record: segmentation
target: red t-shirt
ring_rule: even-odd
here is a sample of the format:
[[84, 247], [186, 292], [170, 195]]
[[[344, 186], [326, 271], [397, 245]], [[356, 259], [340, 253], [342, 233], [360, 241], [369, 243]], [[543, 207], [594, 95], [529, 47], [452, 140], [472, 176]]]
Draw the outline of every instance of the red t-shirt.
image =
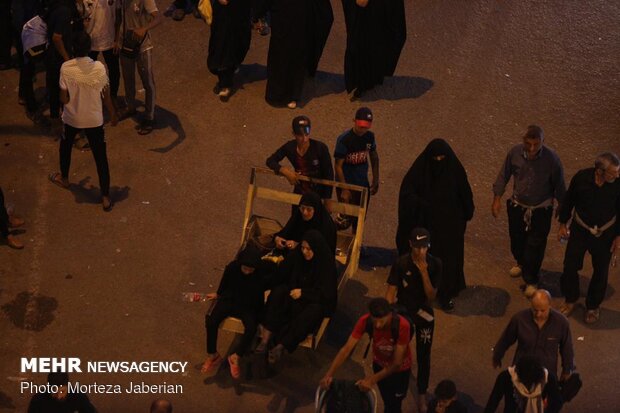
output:
[[[372, 342], [373, 358], [373, 362], [384, 368], [390, 365], [392, 361], [394, 351], [397, 344], [402, 345], [406, 345], [406, 349], [402, 365], [399, 371], [404, 371], [410, 369], [412, 364], [411, 351], [409, 346], [410, 330], [409, 324], [404, 318], [400, 317], [398, 342], [395, 345], [392, 335], [391, 326], [391, 322], [383, 329], [373, 329], [373, 338]], [[365, 314], [357, 322], [351, 335], [354, 338], [359, 340], [366, 332], [366, 326], [367, 320], [370, 314]]]

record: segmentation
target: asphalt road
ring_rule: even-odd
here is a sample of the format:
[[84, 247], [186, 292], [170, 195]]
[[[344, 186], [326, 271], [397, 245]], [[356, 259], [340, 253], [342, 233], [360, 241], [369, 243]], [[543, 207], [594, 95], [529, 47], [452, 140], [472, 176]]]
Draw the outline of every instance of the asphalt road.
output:
[[[467, 231], [465, 268], [469, 288], [457, 299], [455, 314], [438, 313], [432, 363], [431, 389], [443, 378], [452, 378], [475, 412], [485, 403], [497, 373], [491, 366], [491, 348], [512, 314], [529, 305], [507, 272], [511, 264], [505, 215], [495, 221], [490, 215], [491, 185], [508, 148], [517, 142], [528, 124], [537, 123], [545, 129], [546, 143], [560, 153], [568, 181], [578, 169], [591, 166], [597, 153], [608, 150], [620, 152], [619, 2], [582, 1], [417, 1], [407, 2], [408, 39], [395, 75], [360, 102], [350, 103], [343, 86], [344, 26], [340, 2], [334, 2], [335, 22], [315, 80], [308, 80], [300, 109], [275, 109], [263, 102], [268, 38], [256, 36], [238, 78], [239, 89], [226, 105], [211, 92], [216, 79], [206, 69], [208, 26], [190, 16], [180, 23], [169, 19], [153, 32], [159, 127], [149, 136], [137, 136], [132, 119], [106, 130], [115, 209], [107, 215], [99, 208], [95, 166], [90, 153], [74, 151], [69, 192], [49, 184], [46, 174], [58, 168], [58, 143], [29, 122], [17, 102], [17, 71], [0, 72], [0, 183], [7, 199], [28, 222], [19, 236], [27, 245], [21, 252], [0, 245], [0, 411], [25, 411], [30, 395], [20, 393], [19, 378], [42, 383], [45, 375], [20, 373], [19, 357], [79, 357], [83, 360], [179, 360], [189, 362], [187, 374], [75, 374], [73, 380], [126, 385], [130, 380], [183, 385], [184, 394], [168, 395], [178, 412], [311, 411], [317, 383], [370, 297], [382, 294], [395, 233], [397, 193], [403, 174], [431, 138], [442, 137], [448, 140], [467, 169], [478, 209]], [[290, 135], [290, 119], [304, 113], [313, 120], [313, 134], [333, 148], [337, 135], [350, 125], [355, 110], [362, 104], [373, 108], [381, 165], [381, 186], [370, 207], [364, 242], [373, 252], [344, 290], [336, 317], [317, 351], [297, 350], [274, 378], [233, 383], [225, 368], [214, 378], [203, 378], [195, 368], [204, 360], [204, 306], [180, 301], [182, 291], [214, 291], [224, 266], [238, 247], [250, 166], [263, 164], [266, 157]], [[600, 323], [593, 327], [583, 325], [581, 308], [571, 318], [576, 363], [585, 383], [580, 395], [563, 410], [567, 412], [619, 412], [620, 404], [616, 383], [620, 362], [617, 346], [620, 335], [619, 269], [613, 269]], [[154, 395], [90, 395], [100, 412], [144, 412]], [[557, 224], [553, 225], [544, 265], [543, 283], [557, 296], [564, 247], [554, 240]], [[359, 377], [370, 368], [359, 347], [342, 372], [342, 377]], [[233, 337], [223, 332], [219, 351], [225, 352]], [[583, 272], [583, 292], [590, 272], [589, 261]], [[405, 402], [408, 411], [416, 411], [410, 394]], [[45, 82], [39, 73], [37, 87]], [[157, 1], [162, 10], [169, 4]]]

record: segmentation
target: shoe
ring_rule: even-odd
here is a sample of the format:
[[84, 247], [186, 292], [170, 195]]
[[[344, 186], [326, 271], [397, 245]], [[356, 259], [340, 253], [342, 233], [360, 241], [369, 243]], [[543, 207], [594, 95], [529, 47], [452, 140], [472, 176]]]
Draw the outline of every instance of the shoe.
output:
[[522, 273], [522, 271], [521, 266], [517, 265], [514, 265], [509, 271], [509, 275], [514, 278], [520, 277]]
[[447, 313], [451, 313], [455, 310], [455, 306], [454, 301], [450, 299], [446, 302], [442, 303], [441, 306], [442, 310]]
[[17, 249], [23, 249], [24, 247], [24, 245], [16, 238], [13, 235], [9, 234], [6, 239], [7, 240], [7, 244], [10, 248]]
[[565, 302], [560, 306], [559, 310], [565, 317], [569, 317], [573, 311], [575, 307], [575, 303], [571, 303]]
[[151, 133], [153, 131], [154, 127], [154, 120], [146, 119], [144, 119], [140, 124], [138, 128], [138, 134], [141, 135], [147, 135]]
[[350, 99], [350, 102], [354, 102], [360, 100], [363, 95], [364, 92], [358, 88], [358, 89], [355, 90]]
[[207, 358], [207, 359], [203, 364], [201, 368], [201, 373], [213, 373], [217, 372], [220, 366], [223, 361], [222, 357], [218, 354], [216, 354], [215, 357], [211, 358]]
[[600, 317], [600, 308], [595, 308], [597, 309], [587, 310], [586, 312], [584, 320], [586, 324], [594, 324], [599, 321]]
[[41, 127], [48, 128], [52, 125], [49, 119], [40, 112], [38, 111], [34, 111], [32, 112], [27, 112], [27, 117], [35, 124]]
[[62, 178], [62, 176], [60, 172], [53, 172], [48, 175], [48, 177], [49, 181], [54, 184], [60, 187], [60, 188], [67, 189], [69, 188], [69, 183], [67, 179]]
[[231, 375], [234, 379], [239, 379], [241, 375], [241, 373], [239, 363], [239, 359], [237, 356], [236, 362], [232, 360], [234, 360], [232, 355], [231, 355], [227, 358], [229, 366]]
[[295, 109], [297, 107], [297, 103], [296, 101], [292, 101], [288, 103], [287, 106], [290, 109]]
[[269, 351], [268, 356], [268, 363], [271, 364], [276, 364], [281, 358], [283, 353], [284, 347], [280, 344], [279, 344]]
[[231, 89], [229, 88], [221, 88], [218, 93], [218, 95], [221, 101], [223, 102], [227, 102], [229, 99], [231, 95]]
[[21, 218], [13, 216], [9, 216], [9, 227], [12, 228], [17, 228], [22, 226], [23, 224], [24, 226], [25, 221]]
[[184, 19], [185, 15], [186, 14], [184, 9], [182, 8], [178, 9], [176, 9], [172, 14], [172, 19], [176, 21], [181, 21]]
[[527, 284], [525, 287], [524, 292], [525, 297], [529, 299], [530, 298], [532, 297], [537, 290], [538, 289], [536, 285], [531, 284]]

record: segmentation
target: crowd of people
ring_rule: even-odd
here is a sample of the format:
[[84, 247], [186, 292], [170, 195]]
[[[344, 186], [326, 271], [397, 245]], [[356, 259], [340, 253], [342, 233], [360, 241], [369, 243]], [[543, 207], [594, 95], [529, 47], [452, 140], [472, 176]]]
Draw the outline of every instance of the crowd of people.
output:
[[[569, 320], [580, 296], [579, 275], [587, 251], [592, 257], [593, 272], [586, 296], [584, 321], [590, 325], [599, 322], [610, 266], [615, 266], [620, 244], [620, 158], [610, 151], [596, 156], [593, 166], [576, 172], [567, 189], [560, 156], [544, 144], [544, 131], [535, 124], [526, 129], [521, 142], [509, 150], [493, 186], [492, 215], [498, 218], [507, 184], [513, 179], [513, 193], [506, 201], [511, 252], [515, 262], [508, 274], [523, 278], [523, 291], [532, 306], [514, 315], [493, 350], [492, 365], [498, 368], [507, 349], [516, 342], [518, 348], [509, 368], [499, 374], [484, 411], [493, 413], [503, 397], [506, 412], [559, 412], [576, 378]], [[226, 357], [233, 378], [241, 378], [240, 359], [251, 352], [263, 355], [269, 364], [279, 363], [285, 350], [291, 352], [337, 310], [337, 270], [334, 260], [338, 228], [331, 215], [333, 188], [299, 180], [299, 175], [359, 185], [368, 189], [367, 205], [379, 189], [379, 159], [371, 109], [363, 107], [356, 110], [352, 127], [337, 137], [333, 155], [324, 142], [311, 138], [312, 122], [306, 115], [292, 119], [292, 137], [265, 160], [268, 167], [288, 180], [302, 198], [285, 226], [273, 238], [273, 248], [282, 258], [279, 263], [262, 261], [262, 251], [249, 243], [225, 269], [218, 291], [208, 296], [215, 301], [205, 319], [207, 356], [201, 368], [204, 373], [216, 372], [224, 360], [217, 350], [218, 328], [229, 315], [240, 318], [246, 328], [242, 338]], [[364, 392], [377, 385], [388, 413], [399, 412], [407, 391], [413, 358], [409, 343], [415, 337], [418, 411], [451, 412], [465, 411], [456, 397], [456, 385], [448, 379], [438, 383], [435, 399], [427, 405], [435, 324], [434, 301], [447, 313], [455, 310], [454, 298], [466, 287], [464, 246], [466, 227], [476, 211], [465, 167], [445, 139], [434, 139], [424, 148], [402, 180], [398, 197], [398, 227], [394, 239], [399, 256], [390, 270], [385, 297], [373, 298], [319, 384], [325, 389], [365, 333], [372, 338], [373, 372], [355, 383]], [[30, 27], [35, 34], [36, 16], [46, 23], [48, 50], [42, 51], [33, 43], [19, 43], [20, 72], [19, 97], [28, 115], [39, 124], [46, 123], [32, 89], [33, 65], [45, 62], [51, 124], [64, 124], [59, 153], [60, 171], [49, 174], [51, 183], [68, 189], [71, 151], [75, 137], [83, 130], [96, 161], [103, 211], [112, 210], [104, 129], [104, 104], [113, 127], [122, 118], [136, 115], [136, 67], [145, 89], [145, 110], [137, 132], [148, 135], [154, 128], [156, 92], [152, 64], [153, 43], [150, 33], [162, 20], [154, 0], [98, 1], [53, 0], [48, 2], [12, 1], [13, 28]], [[214, 0], [207, 66], [219, 78], [215, 91], [224, 102], [233, 94], [234, 76], [249, 49], [253, 21], [264, 31], [268, 21], [271, 34], [267, 68], [266, 100], [273, 104], [296, 108], [306, 75], [314, 76], [333, 21], [331, 2], [295, 0], [248, 1]], [[403, 1], [343, 0], [347, 30], [345, 86], [355, 99], [393, 74], [406, 36]], [[567, 243], [560, 286], [566, 301], [556, 310], [551, 307], [551, 294], [539, 288], [539, 275], [554, 214], [560, 224], [558, 240]], [[10, 230], [25, 223], [7, 208], [0, 188], [0, 231], [10, 247], [20, 250], [24, 246]], [[335, 191], [338, 202], [359, 203], [359, 196], [345, 189]], [[122, 72], [126, 103], [122, 111], [117, 97]], [[260, 330], [260, 339], [253, 349], [254, 338]], [[561, 356], [561, 372], [558, 376], [558, 352]], [[176, 10], [188, 10], [180, 1]], [[101, 53], [106, 65], [96, 60]], [[291, 166], [281, 165], [286, 157]]]

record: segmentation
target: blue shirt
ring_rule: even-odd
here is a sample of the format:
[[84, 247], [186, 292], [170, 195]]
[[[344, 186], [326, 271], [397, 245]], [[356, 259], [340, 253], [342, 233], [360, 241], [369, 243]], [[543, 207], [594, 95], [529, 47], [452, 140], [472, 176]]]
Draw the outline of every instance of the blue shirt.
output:
[[351, 129], [338, 136], [334, 154], [334, 159], [344, 159], [343, 170], [346, 183], [367, 187], [370, 186], [368, 178], [368, 153], [372, 151], [376, 151], [376, 145], [374, 133], [369, 131], [360, 136], [356, 134]]

